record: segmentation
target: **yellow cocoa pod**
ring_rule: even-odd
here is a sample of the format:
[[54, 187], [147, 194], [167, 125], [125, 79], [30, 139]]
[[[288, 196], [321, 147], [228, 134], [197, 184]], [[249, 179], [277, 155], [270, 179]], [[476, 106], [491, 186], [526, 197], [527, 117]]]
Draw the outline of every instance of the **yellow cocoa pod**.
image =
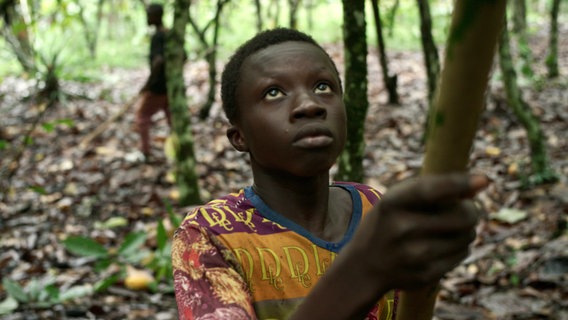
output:
[[148, 289], [150, 284], [155, 280], [153, 276], [148, 271], [144, 270], [140, 270], [135, 268], [131, 266], [127, 266], [127, 274], [124, 283], [127, 288], [133, 290], [144, 290]]

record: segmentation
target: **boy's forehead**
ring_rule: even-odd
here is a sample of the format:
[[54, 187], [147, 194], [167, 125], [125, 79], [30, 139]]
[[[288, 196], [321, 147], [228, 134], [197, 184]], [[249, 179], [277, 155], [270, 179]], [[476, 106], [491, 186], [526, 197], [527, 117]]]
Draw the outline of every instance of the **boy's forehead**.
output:
[[300, 41], [287, 41], [268, 46], [252, 54], [244, 61], [243, 65], [252, 63], [261, 65], [262, 66], [266, 64], [270, 65], [275, 64], [281, 64], [289, 62], [292, 59], [301, 58], [306, 60], [311, 59], [317, 60], [323, 62], [329, 62], [330, 67], [332, 67], [333, 62], [329, 56], [318, 46], [308, 42]]

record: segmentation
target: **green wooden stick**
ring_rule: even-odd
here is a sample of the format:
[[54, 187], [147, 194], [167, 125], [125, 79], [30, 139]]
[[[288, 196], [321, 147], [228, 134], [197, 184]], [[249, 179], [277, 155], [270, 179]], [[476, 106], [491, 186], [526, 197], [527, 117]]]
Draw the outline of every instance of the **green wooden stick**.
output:
[[[426, 152], [421, 175], [467, 171], [470, 153], [481, 112], [484, 110], [485, 95], [506, 7], [506, 0], [456, 0], [445, 55], [444, 65], [431, 107], [434, 111], [430, 120], [426, 141]], [[397, 320], [413, 319], [411, 320], [432, 319], [437, 292], [437, 284], [418, 290], [401, 292]]]

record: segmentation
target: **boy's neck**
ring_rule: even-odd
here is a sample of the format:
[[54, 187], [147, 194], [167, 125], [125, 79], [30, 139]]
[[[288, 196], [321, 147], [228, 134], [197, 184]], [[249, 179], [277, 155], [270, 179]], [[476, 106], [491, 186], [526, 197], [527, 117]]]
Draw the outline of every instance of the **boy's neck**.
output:
[[[257, 172], [254, 176], [254, 183], [253, 188], [258, 195], [272, 210], [302, 226], [316, 236], [327, 241], [338, 241], [343, 238], [350, 216], [350, 202], [345, 206], [330, 205], [331, 201], [336, 201], [334, 197], [330, 198], [329, 173], [307, 178], [276, 174], [272, 175], [265, 172], [261, 174]], [[344, 189], [336, 192], [348, 193]]]

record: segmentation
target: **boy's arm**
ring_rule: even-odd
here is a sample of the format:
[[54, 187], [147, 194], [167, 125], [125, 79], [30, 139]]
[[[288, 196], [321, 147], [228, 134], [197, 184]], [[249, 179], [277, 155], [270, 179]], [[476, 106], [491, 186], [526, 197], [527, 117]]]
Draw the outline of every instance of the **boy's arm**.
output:
[[176, 232], [172, 245], [172, 261], [175, 293], [179, 316], [180, 320], [187, 320], [205, 317], [209, 319], [256, 319], [246, 284], [242, 278], [224, 257], [228, 257], [223, 250], [229, 250], [214, 243], [205, 231], [190, 225], [181, 226]]
[[[457, 265], [468, 255], [469, 245], [475, 237], [475, 229], [479, 216], [479, 211], [469, 199], [488, 185], [488, 180], [484, 177], [453, 174], [424, 177], [407, 181], [390, 189], [362, 222], [353, 239], [340, 253], [332, 265], [291, 319], [361, 319], [386, 292], [394, 289], [411, 290], [425, 287], [434, 283]], [[415, 311], [427, 310], [417, 305]]]

